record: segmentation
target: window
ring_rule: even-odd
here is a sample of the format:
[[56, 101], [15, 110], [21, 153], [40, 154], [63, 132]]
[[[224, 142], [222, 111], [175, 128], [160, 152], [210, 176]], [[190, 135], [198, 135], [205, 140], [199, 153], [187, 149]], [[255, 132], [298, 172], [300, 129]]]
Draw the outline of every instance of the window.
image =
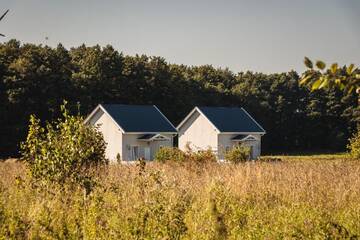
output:
[[230, 151], [230, 146], [226, 146], [226, 147], [225, 151], [228, 152]]
[[139, 157], [139, 146], [131, 146], [131, 159], [129, 159], [133, 161], [138, 159]]

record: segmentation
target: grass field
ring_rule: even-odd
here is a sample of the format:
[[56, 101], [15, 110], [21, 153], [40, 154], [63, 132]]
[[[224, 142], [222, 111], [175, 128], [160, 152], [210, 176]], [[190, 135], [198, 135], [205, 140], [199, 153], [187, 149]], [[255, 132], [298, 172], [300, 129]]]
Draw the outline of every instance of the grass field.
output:
[[191, 164], [147, 164], [144, 169], [135, 165], [128, 166], [120, 165], [112, 166], [99, 176], [98, 184], [89, 196], [85, 198], [82, 189], [71, 189], [64, 185], [62, 189], [55, 186], [49, 186], [45, 189], [39, 189], [31, 183], [22, 164], [13, 161], [0, 163], [0, 238], [7, 239], [352, 239], [360, 239], [360, 162], [341, 155], [288, 156], [278, 156], [284, 161], [273, 163], [248, 163], [236, 165], [214, 163], [203, 166]]

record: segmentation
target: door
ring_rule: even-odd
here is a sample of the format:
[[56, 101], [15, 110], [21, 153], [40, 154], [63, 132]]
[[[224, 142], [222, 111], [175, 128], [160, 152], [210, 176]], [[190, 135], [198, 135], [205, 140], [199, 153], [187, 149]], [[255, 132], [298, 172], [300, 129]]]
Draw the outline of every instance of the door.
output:
[[131, 159], [129, 160], [133, 161], [138, 160], [139, 156], [139, 146], [131, 146]]
[[254, 148], [251, 144], [250, 149], [250, 160], [254, 160]]
[[145, 160], [150, 160], [150, 147], [145, 147], [144, 150], [144, 156]]

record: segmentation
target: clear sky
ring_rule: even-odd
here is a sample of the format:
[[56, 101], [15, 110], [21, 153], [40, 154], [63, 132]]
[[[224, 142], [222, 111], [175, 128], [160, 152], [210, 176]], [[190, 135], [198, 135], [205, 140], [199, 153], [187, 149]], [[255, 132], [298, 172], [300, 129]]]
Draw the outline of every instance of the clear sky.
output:
[[191, 65], [211, 64], [216, 67], [228, 67], [235, 72], [248, 70], [265, 72], [267, 73], [294, 70], [303, 71], [303, 57], [308, 56], [313, 59], [322, 59], [328, 62], [338, 62], [342, 64], [354, 63], [360, 66], [360, 0], [237, 0], [209, 1], [197, 0], [131, 0], [127, 1], [117, 0], [0, 0], [0, 11], [11, 10], [4, 20], [0, 22], [0, 33], [7, 34], [0, 42], [15, 38], [24, 42], [39, 43], [55, 46], [60, 42], [68, 48], [84, 43], [88, 45], [98, 44], [103, 45], [110, 44], [125, 54], [143, 54], [161, 56], [171, 63]]

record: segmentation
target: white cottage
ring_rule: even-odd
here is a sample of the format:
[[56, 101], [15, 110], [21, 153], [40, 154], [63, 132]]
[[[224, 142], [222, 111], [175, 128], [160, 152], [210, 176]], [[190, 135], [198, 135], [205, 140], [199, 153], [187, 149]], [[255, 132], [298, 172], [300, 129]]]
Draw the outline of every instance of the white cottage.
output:
[[96, 107], [89, 116], [85, 119], [85, 123], [97, 126], [102, 133], [107, 144], [106, 151], [106, 157], [112, 162], [117, 162], [118, 158], [122, 161], [133, 161], [142, 158], [148, 160], [152, 160], [160, 147], [164, 146], [173, 147], [173, 138], [177, 133], [176, 129], [171, 123], [161, 112], [156, 106], [111, 104], [103, 104]]
[[240, 144], [250, 147], [251, 151], [251, 159], [254, 159], [260, 156], [261, 152], [261, 137], [265, 134], [265, 130], [254, 120], [246, 110], [242, 108], [218, 107], [195, 107], [177, 127], [179, 140], [178, 141], [179, 148], [185, 151], [187, 144], [193, 150], [205, 150], [211, 148], [217, 155], [220, 160], [224, 160], [224, 153], [231, 148]]

